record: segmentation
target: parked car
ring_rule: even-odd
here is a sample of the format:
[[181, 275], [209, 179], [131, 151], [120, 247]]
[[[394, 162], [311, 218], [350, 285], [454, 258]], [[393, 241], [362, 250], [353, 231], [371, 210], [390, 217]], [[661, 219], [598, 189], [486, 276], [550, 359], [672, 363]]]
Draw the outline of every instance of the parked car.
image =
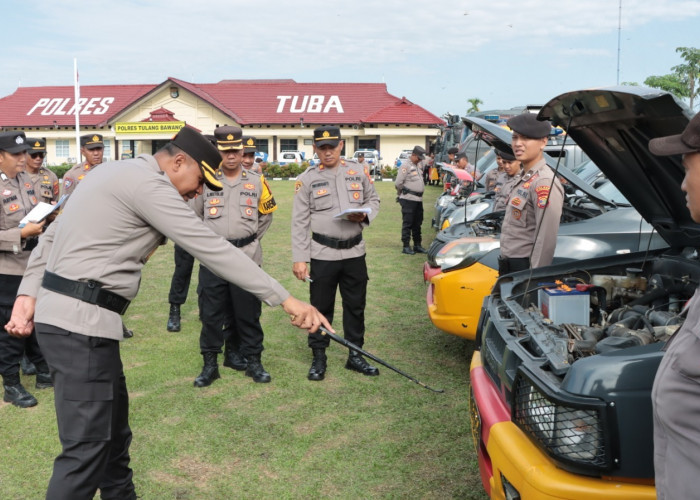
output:
[[301, 164], [304, 160], [304, 154], [298, 151], [281, 151], [279, 157], [279, 165], [284, 165], [292, 163]]
[[692, 114], [683, 103], [664, 91], [630, 86], [572, 92], [553, 98], [539, 113], [565, 129], [666, 242], [669, 248], [564, 263], [499, 277], [484, 305], [476, 335], [480, 348], [471, 361], [470, 415], [483, 486], [491, 498], [554, 499], [655, 499], [653, 460], [653, 427], [651, 389], [666, 340], [682, 325], [681, 309], [700, 283], [700, 266], [697, 249], [700, 244], [700, 226], [692, 221], [681, 188], [684, 172], [679, 156], [657, 157], [648, 152], [649, 139], [681, 132]]
[[412, 153], [412, 149], [405, 149], [407, 150], [402, 150], [398, 157], [396, 159], [393, 166], [397, 167], [401, 166], [401, 162], [406, 160], [409, 159]]

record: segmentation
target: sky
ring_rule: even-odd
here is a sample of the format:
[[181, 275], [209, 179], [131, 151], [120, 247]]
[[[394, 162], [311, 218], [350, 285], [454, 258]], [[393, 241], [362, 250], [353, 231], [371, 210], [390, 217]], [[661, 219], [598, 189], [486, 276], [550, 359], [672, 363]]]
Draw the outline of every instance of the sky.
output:
[[172, 77], [195, 83], [213, 83], [226, 79], [292, 79], [302, 83], [361, 82], [386, 83], [389, 94], [406, 98], [439, 116], [448, 113], [465, 115], [471, 98], [481, 99], [480, 110], [499, 109], [541, 104], [566, 91], [630, 82], [641, 83], [649, 76], [669, 74], [672, 67], [682, 63], [676, 47], [700, 47], [700, 0], [485, 0], [354, 0], [340, 3], [303, 0], [196, 0], [89, 2], [75, 0], [47, 1], [10, 2], [3, 10], [3, 26], [0, 32], [0, 96], [10, 95], [20, 86], [73, 85], [74, 58], [78, 64], [81, 85], [128, 84], [159, 84]]

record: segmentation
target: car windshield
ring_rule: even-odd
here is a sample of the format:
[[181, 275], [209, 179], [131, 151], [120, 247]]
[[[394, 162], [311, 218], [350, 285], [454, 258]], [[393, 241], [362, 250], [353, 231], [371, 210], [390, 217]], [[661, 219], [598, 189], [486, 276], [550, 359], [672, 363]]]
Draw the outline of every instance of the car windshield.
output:
[[364, 155], [365, 158], [375, 158], [375, 157], [374, 153], [369, 152], [365, 152]]

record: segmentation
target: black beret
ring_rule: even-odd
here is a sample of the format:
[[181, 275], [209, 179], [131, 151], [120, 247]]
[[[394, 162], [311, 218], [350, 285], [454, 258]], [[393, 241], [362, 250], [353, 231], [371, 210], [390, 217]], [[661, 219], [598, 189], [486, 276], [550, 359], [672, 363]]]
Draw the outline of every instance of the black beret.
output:
[[41, 153], [46, 153], [46, 141], [41, 138], [27, 138], [27, 141], [29, 148], [27, 152], [30, 154]]
[[171, 143], [193, 158], [199, 165], [203, 175], [204, 181], [209, 188], [215, 191], [219, 191], [223, 189], [223, 185], [216, 177], [216, 172], [221, 162], [221, 155], [214, 145], [204, 136], [192, 128], [185, 126], [172, 138]]
[[449, 154], [457, 154], [458, 152], [458, 148], [456, 147], [452, 147], [447, 150], [448, 155]]
[[340, 127], [327, 125], [318, 127], [314, 131], [314, 144], [319, 147], [325, 145], [337, 146], [341, 139]]
[[515, 156], [509, 153], [496, 149], [497, 154], [504, 160], [509, 161], [514, 161], [516, 160]]
[[507, 122], [507, 126], [514, 132], [526, 137], [533, 138], [545, 138], [550, 134], [551, 128], [551, 123], [548, 121], [539, 121], [534, 113], [524, 113], [510, 118]]
[[104, 146], [103, 140], [103, 136], [99, 134], [87, 134], [80, 137], [80, 146], [85, 148], [89, 150], [99, 148], [103, 148]]
[[463, 153], [458, 153], [455, 158], [458, 160], [462, 158], [468, 159], [468, 157], [466, 153], [462, 152]]
[[10, 132], [0, 132], [0, 150], [6, 151], [9, 153], [18, 153], [26, 151], [29, 147], [24, 132], [18, 131], [14, 131]]

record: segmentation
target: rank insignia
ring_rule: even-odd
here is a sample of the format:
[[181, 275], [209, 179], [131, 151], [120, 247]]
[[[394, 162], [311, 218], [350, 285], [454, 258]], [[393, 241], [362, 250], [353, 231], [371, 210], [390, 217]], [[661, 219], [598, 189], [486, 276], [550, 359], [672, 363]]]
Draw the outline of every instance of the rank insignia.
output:
[[513, 209], [512, 212], [513, 218], [517, 220], [520, 220], [522, 213], [521, 215], [521, 210], [517, 209]]
[[218, 207], [213, 207], [209, 209], [209, 214], [210, 216], [214, 216], [217, 215], [218, 211]]
[[317, 197], [318, 196], [321, 196], [326, 194], [329, 192], [325, 189], [321, 189], [316, 192]]
[[353, 192], [353, 199], [358, 200], [360, 199], [360, 193], [358, 192]]
[[32, 196], [30, 200], [31, 200], [32, 204], [35, 205], [37, 204], [37, 200], [35, 196]]
[[360, 189], [360, 184], [358, 183], [352, 183], [351, 182], [350, 187], [352, 190], [356, 190]]
[[250, 190], [254, 190], [255, 188], [254, 184], [248, 183], [247, 182], [244, 186], [245, 189]]
[[11, 212], [15, 212], [16, 211], [20, 208], [18, 204], [11, 204], [9, 207], [9, 211]]
[[248, 206], [245, 210], [245, 214], [250, 217], [253, 215], [253, 209], [249, 207]]
[[302, 181], [297, 181], [295, 182], [294, 191], [295, 193], [299, 191], [303, 184]]
[[88, 171], [90, 170], [90, 166], [86, 163], [83, 168], [83, 170]]
[[522, 202], [522, 200], [521, 199], [516, 197], [511, 200], [511, 204], [514, 206], [519, 206]]
[[247, 198], [246, 203], [246, 205], [251, 206], [253, 205], [253, 200], [252, 202], [251, 198]]
[[319, 170], [323, 170], [326, 168], [322, 165], [319, 165]]
[[523, 188], [528, 189], [530, 186], [530, 182], [525, 182], [527, 183], [523, 184]]
[[43, 179], [48, 181], [49, 180], [49, 176], [48, 175], [45, 175], [44, 174]]
[[24, 186], [25, 184], [25, 188], [30, 189], [32, 188], [32, 185], [29, 183], [25, 183]]
[[351, 169], [347, 171], [347, 174], [350, 175], [356, 175], [357, 173], [358, 172], [352, 169]]
[[10, 196], [12, 193], [12, 191], [8, 189], [6, 189], [2, 192], [2, 196]]
[[209, 200], [209, 205], [212, 206], [218, 205], [221, 203], [221, 199], [219, 198], [213, 198]]
[[548, 201], [549, 197], [550, 188], [547, 184], [546, 186], [540, 186], [535, 189], [537, 196], [537, 206], [540, 208], [544, 208], [548, 205]]
[[86, 176], [83, 174], [79, 176], [78, 176], [77, 180], [79, 181], [83, 179]]

